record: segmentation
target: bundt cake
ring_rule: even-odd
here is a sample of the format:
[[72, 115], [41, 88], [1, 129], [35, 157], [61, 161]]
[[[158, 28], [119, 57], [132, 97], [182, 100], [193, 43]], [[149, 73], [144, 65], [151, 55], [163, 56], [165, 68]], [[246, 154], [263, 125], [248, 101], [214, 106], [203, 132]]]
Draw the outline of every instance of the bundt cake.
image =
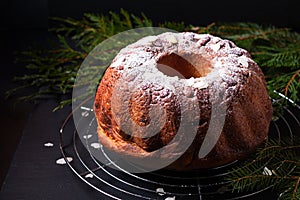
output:
[[[247, 51], [236, 46], [233, 42], [208, 34], [197, 34], [189, 32], [177, 33], [168, 32], [155, 36], [148, 36], [122, 49], [114, 59], [106, 71], [97, 89], [94, 104], [94, 110], [98, 126], [97, 130], [99, 141], [106, 148], [135, 162], [145, 162], [147, 166], [163, 164], [159, 167], [175, 170], [188, 170], [218, 167], [243, 158], [252, 152], [266, 139], [272, 115], [272, 106], [267, 91], [264, 76], [260, 68], [251, 58]], [[158, 166], [152, 166], [154, 170]]]

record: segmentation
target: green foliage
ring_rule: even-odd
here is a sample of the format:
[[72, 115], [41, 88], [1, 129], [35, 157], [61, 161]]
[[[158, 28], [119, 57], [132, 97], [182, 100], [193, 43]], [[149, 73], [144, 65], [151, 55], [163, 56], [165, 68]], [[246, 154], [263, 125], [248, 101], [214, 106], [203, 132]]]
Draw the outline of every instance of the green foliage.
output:
[[[31, 101], [49, 97], [50, 96], [60, 96], [63, 94], [71, 94], [75, 81], [77, 73], [84, 59], [95, 46], [111, 36], [126, 30], [138, 27], [152, 27], [152, 22], [143, 14], [140, 16], [133, 15], [122, 9], [121, 8], [120, 14], [112, 12], [108, 15], [103, 15], [87, 13], [81, 20], [77, 20], [69, 18], [53, 18], [54, 21], [58, 23], [57, 27], [49, 30], [56, 34], [58, 39], [58, 45], [54, 45], [50, 50], [30, 49], [27, 51], [20, 53], [17, 62], [24, 63], [26, 64], [26, 68], [31, 71], [30, 75], [26, 75], [19, 77], [15, 77], [15, 80], [21, 82], [22, 86], [7, 91], [6, 96], [10, 97], [18, 93], [18, 91], [27, 87], [33, 87], [37, 90], [32, 94], [18, 97], [17, 101]], [[94, 75], [91, 70], [86, 72], [85, 76], [86, 80], [81, 82], [83, 84], [90, 84], [90, 81], [93, 80]], [[62, 100], [58, 106], [54, 110], [59, 109], [71, 103], [71, 96], [70, 99]], [[85, 94], [86, 96], [92, 93], [91, 91]]]
[[152, 23], [142, 12], [141, 16], [137, 16], [129, 13], [121, 8], [120, 14], [114, 12], [110, 12], [109, 15], [86, 13], [81, 20], [78, 20], [70, 18], [53, 18], [53, 20], [59, 22], [58, 27], [53, 28], [49, 30], [56, 32], [54, 33], [63, 35], [69, 38], [75, 42], [77, 48], [78, 47], [85, 52], [89, 53], [95, 46], [111, 36], [124, 31], [135, 28], [142, 27], [153, 27]]
[[[300, 59], [300, 34], [292, 31], [286, 28], [278, 28], [271, 26], [263, 26], [253, 23], [231, 23], [223, 24], [213, 23], [203, 27], [191, 25], [187, 25], [182, 22], [164, 22], [155, 24], [143, 14], [139, 16], [131, 14], [121, 8], [120, 13], [110, 12], [109, 15], [87, 13], [80, 20], [69, 18], [56, 18], [52, 19], [58, 24], [51, 31], [58, 36], [59, 46], [55, 46], [49, 50], [30, 50], [22, 53], [20, 61], [27, 64], [26, 67], [33, 72], [29, 75], [25, 75], [21, 77], [16, 77], [16, 80], [21, 82], [22, 86], [11, 90], [7, 92], [7, 96], [11, 96], [20, 90], [26, 87], [33, 87], [37, 88], [37, 92], [20, 98], [22, 100], [33, 100], [50, 95], [70, 94], [74, 84], [76, 74], [83, 60], [94, 47], [106, 39], [120, 32], [139, 27], [147, 27], [158, 26], [180, 31], [191, 31], [199, 33], [208, 33], [232, 40], [239, 46], [248, 50], [254, 59], [261, 67], [266, 77], [269, 94], [272, 98], [276, 99], [281, 98], [274, 107], [276, 115], [281, 114], [282, 106], [286, 104], [286, 99], [278, 96], [278, 91], [295, 102], [299, 104], [300, 78], [300, 71], [299, 67]], [[60, 108], [72, 101], [65, 101], [58, 107]], [[88, 83], [88, 73], [86, 82]]]
[[161, 27], [166, 28], [180, 32], [187, 31], [188, 29], [186, 25], [185, 26], [184, 22], [165, 22], [163, 23], [159, 23], [158, 26]]
[[286, 199], [293, 200], [300, 199], [300, 156], [299, 152], [300, 148], [300, 137], [296, 137], [292, 140], [283, 141], [273, 140], [267, 142], [264, 147], [260, 148], [251, 160], [234, 169], [229, 173], [228, 178], [232, 183], [233, 191], [241, 192], [242, 191], [251, 191], [258, 190], [270, 187], [280, 193], [281, 193], [280, 199]]

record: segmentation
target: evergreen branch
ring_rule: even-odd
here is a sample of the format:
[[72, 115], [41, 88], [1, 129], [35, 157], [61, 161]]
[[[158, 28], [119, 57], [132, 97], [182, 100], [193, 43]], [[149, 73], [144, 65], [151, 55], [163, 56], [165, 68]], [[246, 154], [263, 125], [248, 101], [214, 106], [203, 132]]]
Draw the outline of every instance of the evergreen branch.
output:
[[71, 104], [72, 103], [72, 99], [66, 99], [68, 100], [63, 100], [59, 102], [59, 105], [54, 108], [53, 111], [54, 112], [60, 109], [61, 109], [66, 106]]
[[[295, 185], [295, 187], [292, 194], [292, 200], [296, 200], [297, 196], [296, 198], [297, 192], [298, 188], [299, 190], [300, 177], [297, 177], [297, 181]], [[299, 195], [298, 198], [299, 200]]]
[[293, 74], [291, 78], [288, 82], [285, 88], [285, 96], [287, 96], [289, 91], [291, 90], [289, 89], [292, 84], [295, 80], [298, 75], [299, 77], [300, 71], [300, 69], [298, 70]]
[[[285, 73], [281, 72], [277, 72], [277, 73], [273, 72], [273, 76], [271, 78], [267, 78], [267, 85], [269, 93], [270, 96], [274, 99], [278, 99], [278, 94], [274, 91], [278, 91], [282, 93], [287, 97], [288, 97], [296, 103], [300, 101], [299, 96], [300, 98], [300, 70], [292, 71], [291, 69], [291, 72]], [[274, 102], [273, 106], [275, 109], [277, 105], [280, 108], [287, 105], [287, 100], [283, 98], [282, 97], [282, 101], [278, 101]], [[280, 112], [276, 113], [279, 114], [283, 114]], [[268, 73], [271, 73], [272, 69], [271, 71]]]
[[217, 26], [216, 27], [214, 23], [213, 26], [210, 26], [209, 32], [213, 34], [219, 35], [235, 41], [235, 42], [240, 43], [239, 41], [249, 40], [262, 39], [267, 39], [272, 35], [276, 34], [280, 34], [289, 30], [290, 29], [284, 28], [276, 28], [272, 26], [261, 26], [257, 24], [253, 23], [228, 23], [226, 24], [222, 24]]
[[281, 199], [299, 199], [300, 197], [299, 189], [300, 169], [299, 155], [300, 145], [299, 138], [295, 137], [293, 142], [289, 140], [284, 140], [280, 141], [276, 140], [269, 140], [265, 147], [258, 149], [255, 155], [253, 160], [243, 163], [238, 167], [234, 169], [229, 172], [228, 179], [231, 183], [233, 190], [238, 192], [247, 191], [251, 191], [270, 187], [282, 193]]
[[68, 18], [53, 18], [55, 21], [60, 22], [58, 28], [52, 28], [51, 31], [53, 31], [57, 34], [63, 34], [67, 37], [69, 37], [74, 41], [76, 41], [76, 46], [79, 47], [87, 53], [89, 53], [96, 45], [100, 43], [104, 40], [118, 33], [138, 27], [152, 27], [152, 23], [142, 12], [141, 17], [129, 13], [123, 9], [121, 9], [120, 13], [110, 12], [109, 11], [109, 15], [103, 15], [88, 13], [84, 14], [83, 19], [79, 20]]
[[[269, 94], [274, 99], [279, 99], [278, 94], [273, 90], [281, 92], [296, 103], [300, 102], [299, 96], [300, 86], [299, 80], [300, 50], [300, 34], [293, 32], [287, 28], [278, 28], [271, 26], [263, 26], [253, 23], [229, 23], [225, 24], [213, 23], [203, 27], [191, 25], [187, 25], [182, 22], [166, 22], [155, 24], [142, 13], [139, 17], [121, 9], [119, 13], [111, 12], [107, 15], [88, 13], [84, 14], [83, 18], [78, 20], [70, 18], [52, 18], [57, 23], [56, 27], [50, 30], [57, 35], [59, 46], [48, 50], [29, 50], [21, 53], [17, 61], [28, 64], [25, 66], [33, 72], [29, 75], [25, 75], [14, 80], [22, 82], [22, 87], [12, 89], [6, 93], [8, 97], [27, 87], [33, 87], [37, 88], [37, 93], [39, 87], [46, 87], [55, 94], [63, 94], [70, 93], [74, 85], [77, 72], [82, 62], [95, 46], [111, 36], [130, 29], [140, 27], [158, 26], [179, 31], [191, 31], [199, 33], [208, 33], [232, 40], [239, 46], [248, 50], [254, 59], [261, 67], [266, 77]], [[283, 110], [282, 107], [287, 105], [284, 98], [282, 101], [275, 101], [274, 107], [275, 115], [281, 114]], [[106, 59], [111, 59], [111, 55], [114, 55], [114, 50], [110, 49], [103, 57]], [[34, 95], [24, 98], [29, 101], [36, 99], [39, 95]], [[87, 73], [85, 84], [95, 76]]]
[[232, 37], [232, 39], [234, 39], [238, 41], [246, 40], [251, 39], [259, 39], [257, 38], [267, 39], [267, 35], [279, 32], [285, 31], [288, 29], [275, 29], [273, 30], [259, 31], [254, 34], [249, 34], [243, 35], [239, 37]]
[[266, 46], [258, 46], [258, 51], [253, 53], [254, 56], [256, 60], [260, 62], [262, 67], [271, 67], [269, 66], [276, 67], [289, 67], [293, 69], [298, 68], [299, 68], [300, 64], [300, 41], [299, 44], [295, 44], [286, 46], [284, 47], [274, 46], [270, 47]]

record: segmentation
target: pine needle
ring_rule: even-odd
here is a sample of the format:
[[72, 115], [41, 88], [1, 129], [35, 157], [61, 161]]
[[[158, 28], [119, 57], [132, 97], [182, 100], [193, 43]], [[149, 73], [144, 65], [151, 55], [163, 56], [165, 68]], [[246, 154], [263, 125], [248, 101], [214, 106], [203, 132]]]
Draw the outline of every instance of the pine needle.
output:
[[[143, 13], [139, 16], [131, 14], [122, 8], [119, 13], [111, 12], [107, 15], [90, 13], [85, 13], [82, 19], [62, 18], [52, 18], [58, 24], [49, 30], [57, 36], [59, 45], [47, 50], [33, 49], [19, 53], [18, 62], [24, 63], [31, 72], [30, 74], [15, 78], [15, 80], [21, 83], [22, 87], [14, 88], [6, 93], [7, 97], [12, 96], [21, 90], [27, 87], [32, 87], [36, 88], [36, 92], [39, 93], [39, 87], [46, 87], [49, 93], [58, 94], [70, 94], [75, 80], [76, 74], [83, 60], [93, 48], [104, 40], [116, 34], [133, 28], [158, 26], [173, 29], [179, 31], [191, 31], [199, 33], [208, 33], [232, 40], [239, 46], [249, 51], [255, 61], [261, 66], [266, 78], [269, 94], [274, 99], [281, 99], [281, 101], [275, 101], [274, 108], [274, 119], [283, 111], [282, 107], [287, 106], [286, 99], [279, 97], [277, 92], [280, 92], [296, 103], [300, 102], [299, 96], [300, 86], [300, 34], [292, 31], [287, 28], [277, 28], [273, 26], [264, 26], [253, 23], [212, 23], [204, 27], [192, 25], [187, 25], [183, 22], [172, 22], [168, 21], [156, 24], [146, 17]], [[42, 95], [30, 95], [21, 99], [31, 101]], [[61, 104], [60, 108], [68, 104], [64, 102]], [[89, 78], [87, 73], [87, 82]]]
[[300, 169], [299, 153], [300, 147], [299, 137], [295, 137], [293, 143], [289, 140], [270, 140], [264, 147], [259, 149], [255, 155], [253, 160], [243, 163], [235, 169], [231, 170], [228, 176], [228, 181], [230, 179], [233, 190], [238, 192], [247, 191], [252, 191], [266, 188], [270, 187], [274, 190], [278, 191], [282, 194], [280, 199], [299, 199], [300, 195], [299, 191]]

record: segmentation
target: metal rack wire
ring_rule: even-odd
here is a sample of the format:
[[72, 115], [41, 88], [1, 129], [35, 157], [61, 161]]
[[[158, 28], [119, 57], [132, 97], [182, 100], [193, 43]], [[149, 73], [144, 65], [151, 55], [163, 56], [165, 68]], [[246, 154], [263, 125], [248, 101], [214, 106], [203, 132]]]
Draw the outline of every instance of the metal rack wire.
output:
[[[60, 138], [61, 142], [60, 146], [62, 154], [66, 161], [69, 167], [83, 182], [103, 195], [103, 199], [157, 199], [172, 200], [176, 199], [193, 200], [198, 199], [202, 200], [213, 199], [232, 199], [259, 199], [259, 197], [269, 192], [269, 188], [245, 193], [232, 193], [228, 182], [224, 178], [228, 173], [229, 169], [238, 164], [238, 161], [228, 164], [228, 165], [202, 171], [195, 171], [179, 173], [173, 171], [163, 170], [153, 172], [133, 174], [127, 171], [118, 166], [118, 162], [111, 159], [102, 145], [98, 143], [96, 130], [97, 124], [92, 109], [84, 105], [72, 112], [80, 112], [83, 120], [79, 120], [78, 123], [89, 122], [84, 128], [83, 143], [76, 131], [75, 125], [72, 119], [72, 113], [67, 117], [60, 130]], [[281, 139], [283, 135], [288, 135], [292, 140], [295, 133], [300, 132], [300, 106], [297, 105], [292, 109], [284, 107], [285, 111], [285, 115], [276, 120], [271, 122], [270, 131], [269, 135], [274, 138]], [[97, 151], [108, 162], [102, 163], [93, 156], [92, 151]], [[70, 156], [74, 158], [70, 163], [66, 158]], [[108, 167], [113, 164], [114, 168]]]

